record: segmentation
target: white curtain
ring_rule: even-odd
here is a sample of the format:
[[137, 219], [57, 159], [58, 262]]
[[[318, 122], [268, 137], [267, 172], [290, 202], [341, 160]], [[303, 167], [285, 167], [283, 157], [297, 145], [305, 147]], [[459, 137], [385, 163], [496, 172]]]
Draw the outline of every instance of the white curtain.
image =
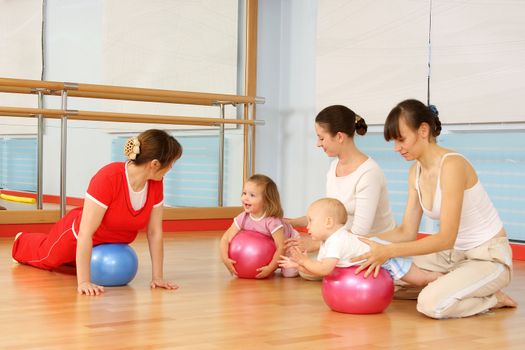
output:
[[451, 123], [525, 121], [525, 109], [523, 105], [525, 94], [525, 1], [493, 0], [457, 1], [433, 0], [431, 98], [438, 107], [442, 121]]
[[363, 117], [370, 125], [383, 123], [389, 110], [399, 101], [408, 97], [426, 99], [428, 40], [428, 1], [402, 1], [380, 0], [373, 1], [319, 0], [316, 65], [317, 69], [316, 89], [318, 110], [332, 104], [344, 104]]
[[431, 64], [430, 77], [430, 101], [438, 107], [442, 121], [446, 123], [460, 123], [525, 121], [525, 112], [521, 103], [525, 93], [525, 1], [498, 0], [432, 0], [431, 57], [428, 53], [430, 1], [398, 0], [355, 1], [333, 0], [319, 0], [317, 40], [317, 104], [318, 110], [330, 104], [344, 104], [363, 116], [368, 123], [383, 123], [390, 109], [402, 99], [415, 98], [427, 102], [427, 80], [429, 59]]

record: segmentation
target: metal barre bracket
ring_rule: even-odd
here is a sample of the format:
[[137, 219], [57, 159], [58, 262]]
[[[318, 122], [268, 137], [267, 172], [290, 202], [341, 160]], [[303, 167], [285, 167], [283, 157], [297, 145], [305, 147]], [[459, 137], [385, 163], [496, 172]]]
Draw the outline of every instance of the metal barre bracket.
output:
[[231, 105], [235, 107], [236, 105], [237, 107], [237, 103], [236, 102], [228, 101], [215, 101], [211, 104], [214, 106]]
[[71, 110], [68, 109], [64, 110], [64, 116], [71, 116], [78, 115], [79, 111], [77, 110]]
[[52, 92], [52, 90], [45, 88], [31, 88], [31, 93], [33, 94], [37, 94], [41, 93], [45, 95], [53, 93]]
[[79, 84], [77, 83], [68, 82], [64, 82], [64, 90], [78, 90], [79, 86]]

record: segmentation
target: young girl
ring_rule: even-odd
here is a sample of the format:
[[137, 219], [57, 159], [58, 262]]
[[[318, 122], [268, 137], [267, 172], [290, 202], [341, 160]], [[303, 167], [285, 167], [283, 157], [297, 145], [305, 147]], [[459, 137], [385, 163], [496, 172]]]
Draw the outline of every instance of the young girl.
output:
[[[242, 205], [245, 211], [235, 217], [231, 226], [223, 235], [220, 244], [221, 257], [225, 265], [233, 275], [237, 275], [235, 268], [235, 261], [229, 258], [228, 252], [229, 244], [236, 234], [242, 230], [252, 230], [270, 236], [274, 239], [276, 246], [276, 251], [270, 263], [257, 269], [258, 273], [255, 278], [265, 278], [272, 274], [278, 267], [278, 261], [280, 256], [284, 254], [284, 240], [298, 235], [291, 225], [282, 222], [283, 214], [283, 210], [281, 206], [280, 199], [276, 184], [268, 176], [257, 174], [250, 177], [245, 183], [241, 197]], [[296, 269], [281, 269], [283, 277], [296, 277], [298, 273]]]
[[92, 283], [90, 279], [90, 265], [92, 246], [104, 243], [131, 243], [136, 237], [139, 230], [146, 227], [152, 264], [152, 278], [150, 284], [151, 288], [177, 289], [177, 286], [163, 277], [163, 249], [162, 226], [163, 198], [163, 177], [170, 170], [174, 163], [182, 154], [182, 148], [175, 138], [161, 130], [152, 129], [143, 132], [137, 137], [130, 138], [123, 149], [129, 162], [114, 162], [103, 167], [94, 175], [89, 184], [83, 206], [70, 211], [59, 221], [55, 224], [49, 233], [39, 233], [21, 232], [16, 235], [12, 250], [13, 259], [21, 263], [47, 270], [51, 270], [65, 264], [76, 262], [77, 274], [77, 293], [88, 295], [98, 295], [104, 291], [103, 286]]

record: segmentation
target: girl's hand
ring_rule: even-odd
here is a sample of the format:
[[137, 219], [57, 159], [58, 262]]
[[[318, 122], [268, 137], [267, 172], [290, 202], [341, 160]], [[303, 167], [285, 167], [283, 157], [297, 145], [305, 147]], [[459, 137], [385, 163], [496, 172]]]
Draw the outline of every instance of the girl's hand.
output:
[[262, 279], [267, 277], [274, 272], [274, 268], [273, 270], [269, 265], [256, 269], [257, 272], [259, 272], [255, 277], [258, 279]]
[[281, 258], [282, 259], [278, 260], [279, 267], [284, 268], [299, 268], [299, 264], [290, 258], [286, 256], [281, 255]]
[[179, 288], [180, 287], [170, 281], [166, 281], [162, 279], [153, 279], [150, 283], [150, 288], [154, 289], [158, 287], [170, 290], [175, 290]]
[[81, 295], [86, 294], [84, 295], [92, 296], [99, 295], [104, 292], [104, 287], [102, 286], [97, 285], [90, 282], [83, 282], [78, 284], [77, 288], [77, 292]]
[[378, 243], [363, 237], [359, 237], [359, 239], [370, 246], [370, 251], [358, 256], [351, 259], [352, 262], [358, 262], [364, 260], [355, 272], [357, 274], [362, 271], [366, 269], [364, 276], [367, 277], [373, 272], [374, 272], [373, 276], [376, 277], [378, 276], [380, 269], [383, 263], [390, 258], [388, 251], [388, 246]]
[[236, 276], [238, 275], [236, 270], [234, 266], [236, 263], [236, 261], [229, 258], [223, 259], [223, 261], [224, 264], [232, 275]]

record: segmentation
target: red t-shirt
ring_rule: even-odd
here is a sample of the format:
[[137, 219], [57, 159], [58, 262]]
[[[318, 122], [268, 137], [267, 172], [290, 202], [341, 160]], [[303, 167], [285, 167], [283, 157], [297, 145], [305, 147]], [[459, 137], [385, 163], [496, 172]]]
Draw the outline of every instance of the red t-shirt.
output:
[[[93, 244], [108, 243], [131, 243], [135, 238], [139, 230], [147, 226], [153, 207], [159, 205], [163, 202], [163, 181], [158, 181], [148, 180], [147, 198], [143, 207], [139, 210], [133, 209], [130, 198], [128, 185], [125, 171], [126, 163], [122, 162], [115, 162], [107, 165], [100, 169], [91, 180], [86, 193], [86, 198], [93, 201], [102, 207], [106, 208], [106, 212], [99, 227], [96, 231], [93, 237]], [[75, 226], [78, 232], [79, 221]]]

